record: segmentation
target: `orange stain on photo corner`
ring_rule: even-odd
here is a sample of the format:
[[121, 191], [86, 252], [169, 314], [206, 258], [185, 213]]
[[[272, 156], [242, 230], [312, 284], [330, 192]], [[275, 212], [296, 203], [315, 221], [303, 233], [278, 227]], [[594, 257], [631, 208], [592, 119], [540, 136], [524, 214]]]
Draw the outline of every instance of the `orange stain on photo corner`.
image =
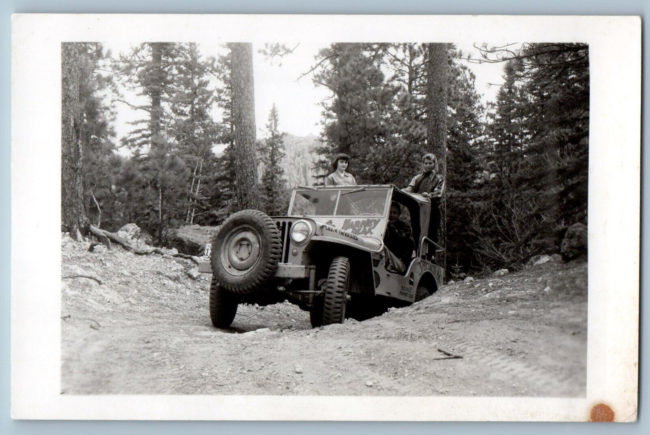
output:
[[593, 406], [590, 413], [590, 422], [614, 422], [614, 412], [611, 407], [603, 403], [600, 403]]

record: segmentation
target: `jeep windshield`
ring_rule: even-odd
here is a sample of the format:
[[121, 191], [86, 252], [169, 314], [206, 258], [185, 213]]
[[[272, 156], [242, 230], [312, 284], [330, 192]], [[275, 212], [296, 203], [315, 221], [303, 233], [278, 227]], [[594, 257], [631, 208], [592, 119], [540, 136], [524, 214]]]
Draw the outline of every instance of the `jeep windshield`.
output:
[[382, 188], [358, 186], [350, 186], [346, 188], [296, 189], [288, 215], [293, 216], [384, 216], [390, 188]]

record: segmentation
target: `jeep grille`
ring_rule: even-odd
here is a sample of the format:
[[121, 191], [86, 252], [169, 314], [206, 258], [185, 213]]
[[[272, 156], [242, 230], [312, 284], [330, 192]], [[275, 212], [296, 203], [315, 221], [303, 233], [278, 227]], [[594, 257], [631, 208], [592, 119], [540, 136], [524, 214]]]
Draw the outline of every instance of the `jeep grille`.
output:
[[282, 255], [280, 261], [282, 263], [288, 263], [289, 261], [290, 232], [292, 225], [292, 220], [286, 219], [275, 219], [277, 227], [280, 231], [281, 238], [282, 244]]

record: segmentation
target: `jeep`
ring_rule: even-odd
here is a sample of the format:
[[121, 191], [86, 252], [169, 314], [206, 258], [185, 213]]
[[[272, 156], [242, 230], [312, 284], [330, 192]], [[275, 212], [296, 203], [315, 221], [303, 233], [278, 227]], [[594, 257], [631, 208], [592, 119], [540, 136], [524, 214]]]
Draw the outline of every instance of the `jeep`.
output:
[[[202, 266], [202, 272], [211, 271], [212, 277], [209, 296], [209, 308], [212, 324], [218, 328], [228, 328], [233, 321], [240, 303], [267, 304], [287, 300], [309, 312], [312, 327], [342, 322], [348, 317], [363, 319], [379, 314], [392, 306], [408, 305], [435, 292], [443, 282], [444, 270], [434, 262], [442, 248], [434, 242], [437, 224], [430, 221], [431, 201], [418, 194], [409, 193], [392, 185], [358, 185], [354, 186], [298, 187], [292, 191], [287, 217], [270, 217], [259, 210], [244, 210], [231, 215], [212, 238], [209, 267]], [[410, 226], [412, 249], [399, 270], [391, 266], [385, 239], [392, 201], [400, 205], [402, 221]]]

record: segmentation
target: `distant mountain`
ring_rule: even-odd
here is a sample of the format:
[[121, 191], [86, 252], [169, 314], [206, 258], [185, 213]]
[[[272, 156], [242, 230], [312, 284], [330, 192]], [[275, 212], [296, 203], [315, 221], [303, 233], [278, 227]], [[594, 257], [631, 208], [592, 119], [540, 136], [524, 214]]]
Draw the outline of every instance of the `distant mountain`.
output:
[[285, 134], [284, 139], [284, 146], [286, 155], [281, 164], [284, 170], [288, 187], [291, 188], [301, 185], [313, 185], [315, 176], [314, 165], [318, 158], [317, 149], [320, 145], [319, 137], [313, 135], [301, 137], [289, 134]]

